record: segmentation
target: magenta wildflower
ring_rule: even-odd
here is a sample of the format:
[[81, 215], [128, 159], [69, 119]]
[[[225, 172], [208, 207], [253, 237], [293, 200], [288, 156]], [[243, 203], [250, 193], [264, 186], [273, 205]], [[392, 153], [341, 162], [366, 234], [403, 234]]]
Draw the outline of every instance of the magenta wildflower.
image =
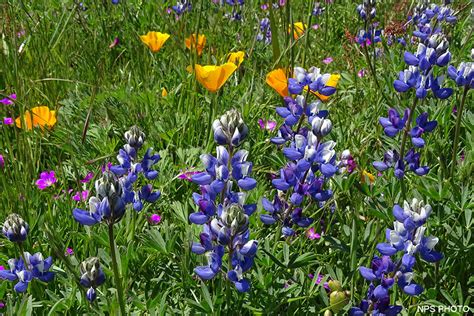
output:
[[266, 4], [262, 4], [261, 7], [261, 9], [265, 11], [266, 10], [267, 10], [269, 6], [267, 5], [269, 4], [264, 3]]
[[69, 247], [66, 249], [65, 256], [69, 256], [74, 255], [74, 252], [72, 248]]
[[81, 183], [86, 183], [90, 182], [90, 180], [94, 177], [94, 173], [93, 172], [89, 172], [85, 177], [85, 178], [80, 180]]
[[183, 171], [182, 169], [182, 174], [181, 172], [178, 176], [179, 179], [189, 181], [191, 182], [191, 179], [193, 175], [201, 173], [201, 171], [193, 171], [187, 170]]
[[153, 225], [156, 225], [160, 223], [161, 221], [161, 216], [158, 214], [152, 214], [149, 218], [149, 223]]
[[363, 69], [359, 70], [357, 74], [359, 78], [361, 78], [365, 76], [366, 75], [366, 71], [363, 67]]
[[9, 105], [13, 104], [17, 97], [16, 94], [12, 94], [10, 95], [6, 98], [2, 99], [0, 99], [0, 103], [4, 104], [5, 105]]
[[0, 271], [3, 270], [5, 270], [5, 267], [2, 265], [0, 265]]
[[314, 228], [311, 228], [306, 231], [306, 235], [310, 240], [319, 239], [321, 238], [321, 235], [318, 233], [316, 233]]
[[111, 44], [109, 46], [110, 50], [111, 49], [117, 46], [117, 44], [118, 46], [120, 42], [118, 37], [115, 37]]
[[332, 57], [328, 57], [324, 59], [323, 62], [323, 63], [327, 65], [333, 62], [333, 58]]
[[85, 191], [77, 191], [72, 197], [73, 200], [78, 201], [87, 201], [89, 195], [89, 191], [87, 190], [83, 190]]
[[112, 167], [112, 163], [110, 162], [107, 163], [101, 166], [103, 167], [101, 169], [102, 171], [103, 174], [104, 172], [110, 170], [110, 167]]
[[41, 172], [40, 177], [36, 182], [37, 187], [41, 190], [42, 190], [53, 185], [53, 184], [57, 182], [57, 180], [55, 177], [55, 172], [53, 171], [43, 171], [45, 172]]
[[260, 119], [259, 118], [258, 123], [259, 125], [262, 130], [267, 130], [272, 131], [276, 128], [277, 124], [277, 122], [275, 121]]
[[13, 118], [9, 117], [5, 117], [3, 120], [3, 123], [6, 125], [13, 125], [14, 121]]
[[0, 154], [0, 168], [4, 168], [4, 164], [5, 164], [3, 155]]
[[457, 108], [455, 105], [452, 110], [452, 113], [455, 114], [457, 113]]
[[4, 302], [2, 301], [0, 301], [0, 309], [2, 309], [6, 306]]
[[319, 24], [315, 24], [310, 27], [313, 27], [311, 28], [315, 30], [319, 29]]

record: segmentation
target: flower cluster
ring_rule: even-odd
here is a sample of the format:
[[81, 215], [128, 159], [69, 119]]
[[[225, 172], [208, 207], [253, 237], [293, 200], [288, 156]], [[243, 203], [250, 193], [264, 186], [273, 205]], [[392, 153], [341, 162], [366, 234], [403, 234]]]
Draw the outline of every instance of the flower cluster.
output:
[[11, 281], [18, 281], [14, 287], [14, 290], [19, 293], [23, 293], [27, 290], [29, 282], [35, 279], [45, 282], [49, 282], [53, 280], [55, 275], [54, 272], [49, 271], [52, 265], [52, 257], [44, 258], [42, 254], [38, 252], [32, 255], [28, 252], [24, 252], [21, 258], [17, 259], [8, 259], [9, 269], [0, 270], [0, 278]]
[[[234, 283], [238, 291], [245, 292], [249, 290], [251, 284], [241, 275], [252, 267], [258, 244], [256, 240], [250, 240], [250, 232], [248, 227], [249, 217], [256, 209], [256, 204], [245, 204], [246, 195], [245, 191], [252, 190], [258, 182], [250, 176], [252, 169], [252, 163], [247, 161], [248, 151], [240, 150], [234, 153], [234, 148], [242, 143], [248, 132], [248, 128], [244, 122], [240, 113], [234, 110], [230, 110], [213, 122], [214, 138], [218, 144], [216, 157], [205, 153], [201, 157], [205, 170], [190, 177], [192, 182], [200, 185], [200, 193], [193, 193], [193, 199], [199, 210], [189, 216], [190, 223], [202, 225], [202, 231], [199, 242], [194, 242], [191, 248], [195, 254], [206, 254], [209, 260], [208, 265], [196, 267], [194, 271], [201, 279], [206, 280], [212, 279], [221, 271], [224, 255], [227, 251], [229, 261], [227, 269], [227, 278]], [[237, 192], [233, 189], [234, 184], [243, 191]]]
[[10, 241], [15, 242], [22, 242], [26, 240], [29, 230], [29, 226], [17, 213], [11, 213], [6, 219], [3, 225], [2, 229], [3, 233]]
[[187, 12], [191, 11], [192, 7], [191, 1], [187, 0], [179, 0], [181, 1], [177, 1], [176, 5], [172, 6], [171, 8], [176, 15], [176, 18], [178, 18], [186, 12]]
[[362, 20], [366, 20], [375, 18], [376, 14], [376, 0], [364, 0], [363, 3], [359, 4], [356, 8], [356, 10], [359, 16]]
[[365, 0], [360, 4], [356, 8], [356, 12], [358, 13], [359, 17], [364, 23], [364, 27], [358, 31], [356, 38], [357, 43], [362, 46], [369, 46], [373, 43], [381, 42], [382, 30], [377, 29], [378, 23], [376, 22], [372, 22], [376, 16], [376, 0]]
[[[451, 65], [448, 68], [448, 76], [453, 80], [454, 80], [457, 86], [462, 86], [466, 87], [470, 89], [474, 89], [474, 62], [461, 62], [457, 69]], [[474, 55], [473, 58], [474, 60]]]
[[260, 21], [259, 30], [258, 35], [257, 33], [256, 40], [259, 41], [264, 41], [267, 45], [271, 43], [272, 36], [269, 18], [265, 17]]
[[[328, 118], [328, 111], [320, 109], [321, 101], [317, 101], [309, 104], [304, 96], [298, 95], [295, 99], [288, 97], [284, 97], [285, 107], [276, 108], [276, 113], [284, 119], [284, 123], [280, 128], [277, 136], [270, 139], [274, 144], [283, 145], [283, 154], [289, 161], [287, 165], [280, 169], [279, 176], [272, 180], [272, 184], [277, 191], [272, 202], [266, 198], [262, 199], [263, 208], [269, 213], [260, 215], [261, 221], [265, 224], [270, 225], [277, 222], [281, 223], [283, 236], [291, 236], [295, 234], [294, 226], [308, 227], [313, 220], [303, 215], [304, 200], [307, 195], [315, 200], [321, 205], [332, 196], [332, 191], [327, 188], [327, 182], [338, 170], [337, 157], [334, 149], [336, 142], [323, 140], [332, 130], [332, 123]], [[310, 91], [316, 91], [324, 95], [330, 95], [336, 91], [335, 87], [326, 86], [324, 82], [329, 74], [320, 75], [318, 70], [311, 69], [309, 75], [302, 69], [295, 70], [296, 78], [289, 78], [289, 89], [291, 93], [300, 93], [308, 86]]]
[[[431, 236], [425, 236], [426, 227], [424, 225], [432, 210], [430, 205], [423, 205], [423, 202], [413, 198], [411, 204], [405, 201], [403, 208], [396, 204], [393, 209], [393, 214], [395, 218], [394, 229], [386, 229], [386, 236], [387, 242], [378, 244], [376, 249], [383, 255], [379, 257], [375, 256], [370, 267], [360, 267], [359, 271], [363, 278], [371, 282], [366, 299], [362, 301], [360, 305], [351, 309], [351, 315], [363, 315], [368, 312], [395, 315], [401, 311], [402, 306], [390, 306], [389, 290], [396, 283], [403, 292], [412, 296], [418, 295], [423, 292], [423, 287], [413, 281], [414, 274], [413, 270], [416, 260], [415, 256], [417, 252], [421, 258], [428, 262], [437, 262], [443, 258], [442, 254], [433, 249], [438, 242], [438, 238]], [[401, 258], [395, 259], [390, 258], [401, 252]]]
[[106, 277], [100, 266], [99, 258], [95, 257], [91, 257], [83, 261], [80, 265], [80, 274], [81, 272], [80, 283], [81, 285], [88, 289], [86, 293], [86, 297], [91, 303], [97, 298], [96, 288], [105, 282]]
[[294, 67], [294, 77], [288, 79], [288, 89], [291, 94], [301, 94], [303, 90], [308, 89], [312, 92], [321, 94], [325, 96], [330, 96], [336, 92], [336, 88], [328, 85], [331, 75], [327, 73], [323, 75], [318, 67], [312, 67], [307, 71], [301, 67]]
[[105, 170], [102, 176], [95, 183], [96, 196], [89, 198], [89, 211], [75, 208], [73, 211], [73, 215], [76, 220], [83, 225], [93, 225], [101, 222], [105, 220], [109, 225], [118, 222], [123, 217], [127, 204], [132, 204], [135, 211], [141, 211], [143, 207], [143, 202], [154, 203], [162, 194], [158, 191], [153, 191], [152, 184], [145, 184], [138, 191], [133, 187], [141, 173], [148, 180], [153, 180], [158, 176], [158, 172], [152, 168], [158, 162], [161, 157], [157, 154], [152, 154], [152, 147], [147, 150], [142, 160], [138, 160], [137, 155], [144, 142], [145, 135], [135, 126], [125, 133], [125, 138], [127, 142], [119, 152], [117, 158], [120, 164], [110, 166], [109, 170]]

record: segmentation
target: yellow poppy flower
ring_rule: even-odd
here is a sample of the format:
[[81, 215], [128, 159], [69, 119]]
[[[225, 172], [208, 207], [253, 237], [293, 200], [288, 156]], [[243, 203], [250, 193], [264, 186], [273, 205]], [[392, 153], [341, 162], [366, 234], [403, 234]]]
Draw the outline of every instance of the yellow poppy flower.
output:
[[[24, 120], [26, 124], [26, 130], [30, 130], [35, 127], [39, 126], [42, 128], [46, 127], [51, 128], [57, 123], [56, 116], [56, 111], [52, 111], [46, 106], [39, 106], [31, 109], [31, 113], [28, 109], [24, 114]], [[18, 117], [15, 121], [18, 128], [22, 128], [22, 118]]]
[[[214, 93], [218, 91], [225, 83], [237, 68], [237, 66], [233, 63], [227, 63], [219, 66], [209, 65], [203, 66], [196, 64], [194, 68], [197, 81], [202, 85], [209, 91]], [[187, 70], [192, 73], [192, 67], [188, 66]]]
[[267, 74], [266, 79], [266, 83], [276, 91], [280, 96], [285, 97], [289, 95], [288, 90], [288, 77], [287, 79], [286, 73], [284, 69], [279, 68], [274, 70]]
[[167, 90], [165, 90], [167, 89], [163, 87], [161, 93], [162, 97], [166, 97], [168, 94]]
[[166, 33], [156, 32], [149, 32], [145, 35], [141, 35], [140, 38], [143, 43], [148, 46], [149, 49], [154, 53], [158, 52], [159, 51], [170, 36], [170, 35]]
[[[329, 79], [326, 84], [326, 86], [335, 87], [333, 88], [337, 87], [338, 82], [340, 78], [340, 75], [338, 74], [331, 74], [330, 78]], [[321, 94], [317, 92], [310, 91], [313, 95], [317, 96], [321, 101], [325, 102], [329, 100], [330, 98], [330, 96], [326, 96]], [[307, 91], [308, 87], [305, 87], [304, 90]]]
[[229, 56], [227, 62], [233, 63], [237, 65], [238, 68], [244, 60], [245, 58], [245, 52], [243, 51], [239, 51], [237, 52], [233, 52], [229, 53]]
[[[305, 32], [306, 28], [307, 30], [307, 25], [301, 22], [295, 22], [293, 25], [293, 36], [295, 40], [299, 39]], [[291, 24], [288, 29], [288, 33], [291, 34]]]
[[363, 170], [362, 173], [361, 178], [361, 182], [364, 183], [365, 183], [366, 179], [365, 181], [366, 176], [369, 180], [370, 184], [373, 184], [375, 181], [375, 177], [374, 175], [370, 173], [365, 170]]
[[200, 55], [201, 55], [203, 50], [206, 43], [206, 36], [201, 34], [199, 34], [197, 40], [197, 44], [196, 41], [196, 34], [192, 34], [187, 38], [185, 40], [185, 45], [189, 50], [196, 49], [199, 56]]

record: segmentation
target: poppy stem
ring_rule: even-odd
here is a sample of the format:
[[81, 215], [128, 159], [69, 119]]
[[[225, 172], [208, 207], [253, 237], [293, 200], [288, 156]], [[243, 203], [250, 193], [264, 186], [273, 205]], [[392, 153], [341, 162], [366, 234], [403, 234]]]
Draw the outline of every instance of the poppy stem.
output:
[[124, 316], [126, 315], [125, 303], [124, 298], [124, 294], [120, 274], [118, 268], [116, 252], [116, 246], [114, 237], [113, 226], [113, 222], [108, 225], [108, 230], [109, 242], [111, 254], [112, 267], [114, 275], [116, 286], [118, 299], [121, 312], [121, 315]]
[[456, 159], [458, 146], [461, 122], [463, 109], [469, 88], [469, 87], [470, 86], [466, 85], [463, 93], [460, 106], [458, 111], [457, 112], [457, 116], [455, 130], [455, 134], [453, 143], [453, 147], [451, 163], [450, 177], [453, 177], [456, 164]]

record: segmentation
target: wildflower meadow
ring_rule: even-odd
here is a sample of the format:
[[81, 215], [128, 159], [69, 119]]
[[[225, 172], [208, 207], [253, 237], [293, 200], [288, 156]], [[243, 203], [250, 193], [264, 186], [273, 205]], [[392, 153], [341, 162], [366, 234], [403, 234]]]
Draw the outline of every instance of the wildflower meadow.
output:
[[474, 47], [474, 1], [468, 0], [99, 0], [1, 0], [0, 5], [0, 225], [2, 229], [0, 257], [0, 315], [472, 315], [474, 311], [473, 161]]

